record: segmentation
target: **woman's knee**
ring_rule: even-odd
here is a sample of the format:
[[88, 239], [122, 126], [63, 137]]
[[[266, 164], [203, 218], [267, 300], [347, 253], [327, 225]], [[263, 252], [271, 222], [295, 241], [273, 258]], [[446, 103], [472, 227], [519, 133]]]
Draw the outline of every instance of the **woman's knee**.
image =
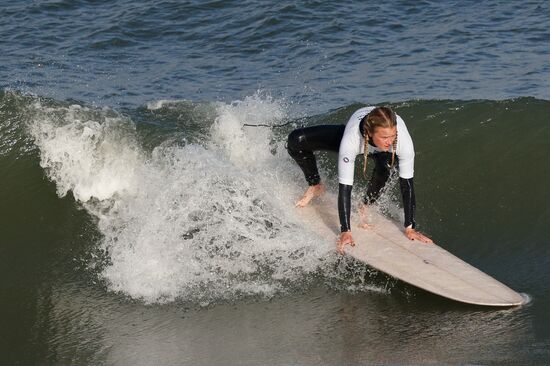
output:
[[294, 152], [295, 153], [304, 150], [304, 145], [306, 140], [303, 128], [299, 128], [299, 129], [294, 130], [288, 135], [287, 144], [287, 149], [292, 156]]

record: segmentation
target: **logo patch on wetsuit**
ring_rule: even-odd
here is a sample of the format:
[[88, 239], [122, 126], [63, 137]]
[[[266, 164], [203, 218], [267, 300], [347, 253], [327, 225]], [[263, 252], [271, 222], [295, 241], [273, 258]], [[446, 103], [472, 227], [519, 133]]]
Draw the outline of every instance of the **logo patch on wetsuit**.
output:
[[350, 160], [346, 157], [344, 157], [343, 160], [345, 163], [348, 163], [349, 161]]

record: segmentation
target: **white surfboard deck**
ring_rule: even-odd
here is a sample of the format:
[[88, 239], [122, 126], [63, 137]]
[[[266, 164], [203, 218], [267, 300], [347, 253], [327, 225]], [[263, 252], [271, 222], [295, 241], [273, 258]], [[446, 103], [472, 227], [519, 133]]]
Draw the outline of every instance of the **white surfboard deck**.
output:
[[[367, 214], [369, 224], [373, 224], [375, 228], [368, 230], [358, 228], [356, 222], [351, 226], [356, 247], [346, 246], [345, 252], [360, 261], [393, 277], [432, 293], [460, 302], [478, 305], [510, 307], [525, 304], [526, 300], [521, 295], [495, 279], [467, 263], [435, 244], [427, 244], [407, 239], [402, 225], [383, 216], [372, 209]], [[340, 233], [336, 196], [327, 192], [323, 197], [312, 201], [309, 206], [297, 209], [304, 223], [322, 235], [335, 240], [335, 249], [337, 237]]]

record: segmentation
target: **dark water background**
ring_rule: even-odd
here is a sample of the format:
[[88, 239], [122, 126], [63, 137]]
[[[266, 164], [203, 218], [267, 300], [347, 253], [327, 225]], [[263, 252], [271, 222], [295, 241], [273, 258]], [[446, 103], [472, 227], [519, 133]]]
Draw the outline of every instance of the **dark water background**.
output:
[[[549, 100], [550, 6], [544, 1], [431, 2], [391, 1], [383, 5], [366, 2], [331, 3], [321, 2], [137, 2], [39, 1], [2, 3], [0, 10], [0, 159], [0, 216], [3, 222], [0, 238], [0, 355], [2, 364], [160, 364], [213, 365], [424, 364], [543, 365], [550, 363], [550, 293], [548, 289], [550, 200], [546, 183], [550, 178], [546, 157], [550, 154]], [[387, 102], [404, 118], [413, 137], [417, 154], [415, 173], [418, 225], [443, 247], [533, 299], [519, 309], [487, 309], [457, 304], [414, 289], [333, 253], [334, 238], [321, 238], [297, 224], [292, 204], [304, 187], [299, 172], [284, 150], [284, 137], [294, 126], [344, 122], [357, 107]], [[399, 220], [399, 197], [393, 186], [378, 207]], [[330, 190], [336, 190], [334, 156], [322, 154], [320, 164]], [[280, 128], [249, 128], [242, 124], [286, 124]], [[359, 181], [355, 193], [359, 195], [365, 184]]]

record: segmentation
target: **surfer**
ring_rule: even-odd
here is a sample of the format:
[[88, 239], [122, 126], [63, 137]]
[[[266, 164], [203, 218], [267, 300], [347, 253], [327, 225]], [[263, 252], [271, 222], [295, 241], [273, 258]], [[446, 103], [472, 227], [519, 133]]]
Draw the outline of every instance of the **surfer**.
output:
[[324, 150], [338, 152], [338, 173], [339, 181], [338, 208], [341, 232], [338, 242], [338, 252], [343, 253], [345, 245], [355, 245], [351, 231], [350, 217], [351, 205], [351, 194], [354, 178], [354, 164], [357, 155], [364, 154], [363, 173], [366, 174], [367, 164], [367, 157], [371, 157], [375, 164], [368, 187], [359, 211], [361, 228], [367, 229], [371, 226], [366, 221], [366, 207], [377, 200], [390, 175], [391, 169], [397, 165], [405, 217], [405, 235], [411, 240], [418, 240], [425, 243], [434, 242], [428, 237], [416, 230], [415, 215], [415, 198], [413, 182], [414, 160], [414, 149], [411, 137], [403, 120], [388, 107], [363, 107], [353, 113], [346, 125], [321, 125], [296, 129], [289, 134], [287, 148], [290, 155], [297, 163], [303, 172], [309, 186], [301, 199], [297, 201], [296, 206], [301, 207], [307, 206], [312, 199], [321, 195], [326, 191], [321, 181], [317, 167], [314, 151]]

